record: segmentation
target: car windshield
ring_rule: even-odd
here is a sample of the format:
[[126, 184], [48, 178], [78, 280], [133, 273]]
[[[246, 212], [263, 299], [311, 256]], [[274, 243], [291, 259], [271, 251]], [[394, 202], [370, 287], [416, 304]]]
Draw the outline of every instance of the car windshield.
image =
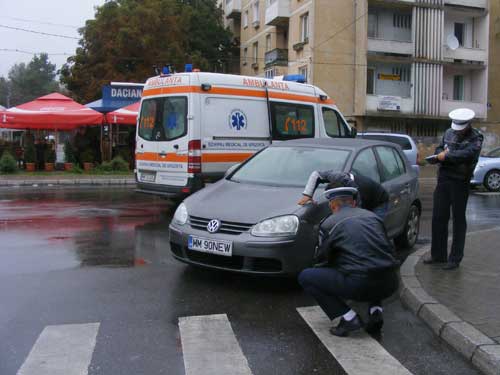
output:
[[349, 150], [300, 147], [269, 147], [261, 152], [249, 161], [243, 166], [231, 177], [230, 181], [277, 186], [293, 186], [299, 187], [305, 185], [310, 174], [316, 170], [320, 171], [327, 170], [342, 171], [350, 154]]

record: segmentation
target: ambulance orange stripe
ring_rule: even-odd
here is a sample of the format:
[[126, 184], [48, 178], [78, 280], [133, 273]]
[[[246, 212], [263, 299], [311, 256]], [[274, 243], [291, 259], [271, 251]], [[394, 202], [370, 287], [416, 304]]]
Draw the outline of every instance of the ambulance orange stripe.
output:
[[[220, 95], [241, 96], [264, 98], [266, 97], [265, 91], [261, 90], [228, 88], [220, 87], [212, 87], [209, 91], [205, 92], [198, 86], [176, 86], [172, 87], [166, 87], [144, 90], [143, 97], [147, 97], [157, 95], [167, 94], [207, 93]], [[312, 96], [294, 94], [282, 92], [269, 91], [269, 97], [277, 99], [299, 101], [324, 104], [334, 104], [334, 100], [330, 99], [322, 100], [319, 98]]]
[[254, 154], [252, 153], [205, 153], [203, 154], [202, 155], [202, 163], [205, 162], [240, 162], [245, 160]]
[[188, 160], [188, 156], [186, 155], [179, 155], [172, 153], [168, 154], [164, 157], [159, 156], [159, 153], [146, 152], [144, 153], [137, 153], [136, 156], [136, 160], [147, 161], [170, 162], [187, 162]]

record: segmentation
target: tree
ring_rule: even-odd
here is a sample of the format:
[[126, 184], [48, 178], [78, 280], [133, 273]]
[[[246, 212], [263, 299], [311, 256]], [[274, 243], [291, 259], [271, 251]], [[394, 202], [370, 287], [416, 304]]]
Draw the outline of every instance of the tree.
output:
[[56, 74], [56, 68], [55, 64], [51, 64], [46, 53], [38, 55], [34, 55], [33, 59], [27, 64], [24, 63], [16, 64], [11, 68], [8, 75], [10, 88], [10, 106], [14, 106], [20, 104], [30, 101], [40, 96], [48, 94], [52, 92], [59, 91], [59, 83], [55, 80]]
[[230, 57], [230, 32], [225, 29], [222, 20], [222, 11], [214, 0], [111, 0], [96, 9], [95, 19], [87, 21], [85, 27], [79, 30], [82, 37], [75, 55], [71, 57], [61, 70], [61, 81], [73, 94], [76, 100], [89, 101], [99, 98], [102, 86], [112, 81], [144, 82], [147, 78], [153, 75], [153, 65], [162, 66], [169, 63], [178, 70], [182, 70], [185, 63], [192, 63], [197, 67], [206, 71], [219, 70], [219, 65], [225, 63]]
[[10, 82], [3, 77], [0, 77], [0, 105], [1, 105], [5, 107], [9, 107], [10, 97], [10, 87], [9, 89]]

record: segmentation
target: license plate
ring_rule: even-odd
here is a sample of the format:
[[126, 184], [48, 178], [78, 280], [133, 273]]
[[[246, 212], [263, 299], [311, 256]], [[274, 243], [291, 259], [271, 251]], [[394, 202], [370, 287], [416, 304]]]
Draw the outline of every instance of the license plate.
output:
[[145, 182], [155, 182], [156, 176], [156, 172], [140, 172], [140, 181]]
[[188, 236], [188, 249], [202, 252], [220, 255], [225, 256], [232, 256], [232, 241], [215, 240], [197, 237], [193, 236]]

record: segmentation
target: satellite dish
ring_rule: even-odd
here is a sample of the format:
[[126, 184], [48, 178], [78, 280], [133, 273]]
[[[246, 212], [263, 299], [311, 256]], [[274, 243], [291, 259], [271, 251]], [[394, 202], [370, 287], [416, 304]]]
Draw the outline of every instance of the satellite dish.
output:
[[456, 50], [459, 46], [459, 42], [455, 35], [451, 34], [447, 37], [446, 46], [451, 50]]

